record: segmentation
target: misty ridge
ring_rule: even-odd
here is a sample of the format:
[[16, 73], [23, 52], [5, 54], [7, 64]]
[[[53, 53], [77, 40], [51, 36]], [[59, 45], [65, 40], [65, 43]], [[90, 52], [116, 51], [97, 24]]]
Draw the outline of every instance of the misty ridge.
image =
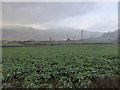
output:
[[[66, 38], [70, 38], [72, 41], [73, 36], [75, 40], [80, 40], [81, 38], [82, 32], [81, 34], [82, 30], [75, 29], [69, 28], [62, 28], [54, 29], [44, 30], [34, 29], [31, 27], [15, 26], [3, 26], [2, 31], [2, 38], [3, 40], [14, 41], [14, 40], [21, 41], [48, 41], [50, 37], [53, 41], [66, 40], [68, 39]], [[106, 42], [111, 40], [113, 42], [117, 42], [118, 36], [118, 30], [116, 30], [112, 32], [106, 32], [108, 33], [100, 32], [95, 32], [91, 31], [83, 30], [83, 39], [95, 40], [100, 41], [104, 41]]]
[[[78, 40], [81, 39], [81, 31], [83, 30], [79, 30], [70, 28], [60, 28], [56, 29], [44, 30], [33, 29], [32, 27], [28, 27], [14, 26], [5, 26], [7, 27], [3, 27], [2, 32], [2, 38], [6, 40], [16, 40], [14, 39], [19, 40], [34, 40], [36, 41], [49, 40], [50, 36], [53, 40], [67, 40], [67, 38], [73, 38], [73, 37]], [[100, 36], [104, 33], [100, 32], [92, 32], [85, 30], [84, 31], [84, 38], [92, 38], [90, 37], [95, 38]]]

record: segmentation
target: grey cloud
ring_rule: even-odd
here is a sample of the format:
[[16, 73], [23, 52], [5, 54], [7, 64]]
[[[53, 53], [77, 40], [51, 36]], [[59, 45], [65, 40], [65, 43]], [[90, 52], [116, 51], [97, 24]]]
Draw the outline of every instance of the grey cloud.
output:
[[8, 23], [25, 24], [29, 24], [40, 23], [44, 23], [56, 20], [63, 19], [69, 17], [71, 17], [77, 15], [84, 15], [92, 11], [96, 7], [96, 3], [86, 2], [87, 3], [83, 2], [74, 2], [76, 3], [70, 2], [58, 2], [60, 3], [56, 2], [3, 2], [2, 7], [3, 11], [2, 9], [3, 18], [2, 16], [3, 20], [3, 23]]
[[[100, 32], [105, 32], [105, 31], [113, 31], [119, 27], [117, 25], [119, 25], [117, 24], [117, 21], [114, 21], [112, 22], [112, 21], [110, 22], [110, 21], [106, 21], [107, 22], [103, 21], [98, 23], [96, 22], [95, 24], [93, 24], [94, 25], [87, 29], [91, 30], [91, 31], [100, 31]], [[114, 23], [113, 23], [114, 22]]]

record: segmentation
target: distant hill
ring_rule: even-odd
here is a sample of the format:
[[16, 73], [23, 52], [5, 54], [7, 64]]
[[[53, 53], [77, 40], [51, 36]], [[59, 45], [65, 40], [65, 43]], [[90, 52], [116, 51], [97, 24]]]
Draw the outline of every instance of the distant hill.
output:
[[120, 45], [120, 29], [118, 29], [118, 40], [117, 40]]
[[114, 30], [116, 31], [104, 33], [100, 38], [105, 40], [106, 38], [106, 40], [110, 39], [111, 40], [116, 40], [114, 39], [118, 38], [118, 30]]
[[117, 43], [118, 41], [118, 30], [114, 30], [116, 31], [110, 32], [105, 33], [99, 37], [98, 37], [94, 39], [98, 41], [101, 42], [99, 41], [104, 42], [110, 42]]
[[[5, 40], [49, 40], [50, 36], [52, 39], [53, 40], [67, 40], [65, 39], [74, 37], [76, 39], [81, 39], [81, 30], [69, 28], [60, 28], [56, 29], [42, 30], [34, 29], [30, 27], [13, 26], [3, 26], [2, 31], [2, 39]], [[104, 33], [98, 32], [91, 32], [86, 30], [84, 30], [83, 34], [85, 39], [86, 38], [90, 38], [92, 34], [93, 39], [94, 38], [99, 37]]]

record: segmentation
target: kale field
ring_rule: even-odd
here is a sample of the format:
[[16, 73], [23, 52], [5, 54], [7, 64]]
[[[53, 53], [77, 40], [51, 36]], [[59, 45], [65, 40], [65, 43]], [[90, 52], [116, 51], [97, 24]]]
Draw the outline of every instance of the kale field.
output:
[[120, 72], [119, 74], [119, 69], [120, 63], [118, 55], [118, 45], [112, 44], [100, 44], [102, 45], [97, 44], [93, 44], [89, 45], [90, 44], [86, 44], [84, 45], [65, 45], [45, 46], [25, 47], [7, 47], [2, 49], [2, 75], [3, 73], [2, 80], [3, 88], [55, 88], [118, 88], [120, 79], [119, 78]]

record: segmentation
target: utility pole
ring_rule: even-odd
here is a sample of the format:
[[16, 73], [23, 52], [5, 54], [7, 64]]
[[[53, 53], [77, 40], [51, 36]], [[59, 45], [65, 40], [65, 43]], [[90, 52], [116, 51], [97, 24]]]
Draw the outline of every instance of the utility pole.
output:
[[15, 43], [16, 41], [16, 35], [15, 37]]
[[73, 38], [73, 45], [74, 43], [74, 36]]
[[50, 36], [49, 41], [52, 41], [51, 37]]
[[81, 40], [83, 40], [83, 30], [82, 28]]
[[92, 31], [90, 37], [92, 40]]

